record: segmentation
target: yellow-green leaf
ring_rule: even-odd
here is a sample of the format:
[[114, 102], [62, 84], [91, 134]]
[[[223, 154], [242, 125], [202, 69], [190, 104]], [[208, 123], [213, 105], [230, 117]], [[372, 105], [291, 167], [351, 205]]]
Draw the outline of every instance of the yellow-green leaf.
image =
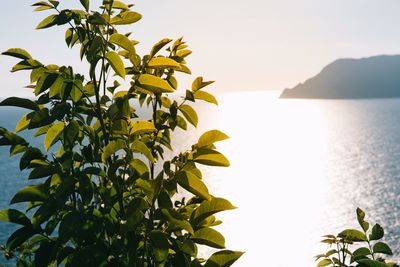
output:
[[64, 122], [59, 122], [50, 127], [46, 134], [44, 141], [44, 146], [46, 150], [46, 151], [56, 142], [58, 138], [61, 134], [64, 128]]
[[102, 155], [102, 162], [105, 163], [110, 156], [120, 150], [126, 147], [126, 142], [123, 140], [118, 139], [112, 141], [107, 145], [104, 147]]
[[177, 52], [176, 55], [177, 56], [183, 58], [184, 58], [191, 54], [193, 52], [190, 50], [181, 50]]
[[157, 130], [155, 127], [153, 122], [152, 122], [141, 120], [142, 121], [133, 122], [132, 125], [132, 130], [131, 134], [141, 134], [145, 133], [154, 132]]
[[22, 59], [32, 59], [32, 57], [26, 50], [19, 48], [12, 48], [2, 53], [2, 55], [6, 55]]
[[64, 79], [60, 74], [51, 86], [49, 90], [49, 97], [51, 98], [55, 96], [60, 95], [62, 88], [64, 85]]
[[105, 57], [112, 67], [116, 74], [123, 78], [125, 78], [126, 73], [125, 70], [124, 64], [122, 60], [119, 55], [115, 52], [114, 51], [110, 51], [106, 53]]
[[136, 54], [135, 49], [133, 44], [125, 35], [117, 33], [115, 33], [111, 35], [109, 41], [110, 42], [117, 45], [131, 53]]
[[200, 164], [211, 166], [215, 166], [226, 167], [230, 166], [230, 163], [228, 159], [222, 154], [217, 151], [210, 149], [199, 149], [193, 156], [193, 161], [194, 161]]
[[229, 138], [229, 136], [218, 130], [211, 130], [202, 134], [199, 139], [197, 143], [197, 145], [199, 148], [208, 146], [216, 142], [225, 140]]
[[204, 266], [205, 267], [228, 267], [230, 266], [243, 255], [243, 252], [233, 251], [227, 250], [223, 250], [215, 253], [209, 257], [209, 258]]
[[112, 8], [114, 9], [129, 10], [129, 6], [124, 3], [120, 1], [115, 1], [117, 0], [113, 1]]
[[204, 82], [203, 79], [203, 77], [198, 77], [193, 81], [192, 86], [192, 91], [195, 92], [213, 83], [215, 82], [213, 81], [208, 81]]
[[16, 126], [16, 132], [19, 132], [27, 128], [28, 128], [30, 121], [27, 117], [27, 114], [23, 116], [18, 122]]
[[195, 242], [199, 244], [201, 244], [220, 249], [225, 248], [225, 239], [223, 235], [217, 231], [211, 228], [201, 228], [195, 232], [193, 237], [191, 239]]
[[211, 200], [203, 201], [200, 205], [194, 212], [191, 219], [192, 225], [197, 225], [210, 216], [211, 216], [216, 213], [223, 211], [235, 209], [237, 208], [231, 204], [228, 200], [221, 198], [212, 198]]
[[142, 15], [136, 12], [130, 11], [123, 11], [123, 12], [112, 18], [111, 17], [110, 23], [114, 25], [123, 25], [130, 24], [134, 23], [138, 21], [142, 18]]
[[146, 144], [141, 141], [137, 140], [136, 140], [132, 143], [131, 148], [132, 151], [140, 153], [147, 157], [151, 162], [154, 162], [154, 159], [152, 154], [150, 150], [146, 145]]
[[198, 121], [198, 117], [196, 112], [191, 106], [187, 105], [183, 105], [179, 107], [179, 109], [187, 120], [193, 125], [196, 127], [197, 127]]
[[174, 88], [166, 81], [159, 77], [149, 74], [143, 74], [139, 77], [138, 81], [141, 87], [152, 92], [157, 93], [163, 93], [174, 92]]
[[36, 29], [41, 29], [48, 28], [52, 26], [56, 25], [57, 15], [50, 15], [44, 19], [37, 25]]
[[197, 99], [201, 100], [218, 105], [218, 102], [216, 98], [211, 94], [207, 92], [203, 91], [195, 91], [193, 94], [194, 98]]
[[25, 226], [31, 225], [31, 223], [29, 219], [25, 216], [25, 214], [17, 210], [13, 209], [8, 209], [4, 210], [1, 210], [0, 213], [0, 221], [7, 222], [9, 222], [22, 225], [27, 225]]
[[193, 194], [206, 200], [212, 199], [211, 198], [207, 186], [196, 176], [193, 173], [185, 171], [181, 171], [176, 174], [176, 178], [179, 185], [185, 189]]
[[161, 69], [170, 68], [176, 68], [180, 69], [180, 64], [174, 60], [170, 58], [162, 57], [155, 57], [157, 58], [153, 58], [149, 61], [148, 66], [151, 68]]
[[160, 49], [172, 41], [172, 39], [165, 38], [161, 40], [154, 45], [152, 49], [150, 54], [150, 58], [154, 57]]

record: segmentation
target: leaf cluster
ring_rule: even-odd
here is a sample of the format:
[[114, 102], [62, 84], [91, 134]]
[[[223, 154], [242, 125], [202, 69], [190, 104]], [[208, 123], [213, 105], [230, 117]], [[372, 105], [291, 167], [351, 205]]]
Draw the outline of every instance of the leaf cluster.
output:
[[[358, 222], [362, 230], [354, 229], [346, 229], [342, 231], [337, 235], [326, 235], [321, 242], [329, 245], [331, 249], [324, 254], [320, 254], [315, 257], [318, 262], [317, 267], [329, 266], [338, 267], [397, 267], [400, 266], [393, 262], [389, 262], [382, 256], [387, 255], [394, 255], [389, 245], [381, 241], [384, 235], [384, 229], [378, 224], [374, 224], [370, 230], [370, 224], [365, 219], [365, 212], [358, 207], [356, 211]], [[355, 250], [350, 250], [350, 246], [357, 246]]]
[[[42, 1], [34, 4], [35, 11], [49, 11], [53, 12], [37, 25], [37, 29], [66, 25], [65, 40], [68, 47], [80, 46], [80, 58], [89, 65], [89, 76], [77, 73], [73, 67], [41, 63], [22, 48], [13, 48], [1, 53], [21, 60], [12, 68], [12, 72], [26, 70], [30, 72], [30, 85], [36, 100], [11, 97], [1, 102], [0, 106], [15, 106], [29, 110], [17, 123], [15, 131], [0, 128], [0, 145], [10, 147], [10, 156], [20, 155], [20, 169], [29, 171], [30, 185], [18, 191], [10, 203], [27, 203], [24, 212], [12, 208], [0, 211], [0, 220], [21, 226], [10, 236], [3, 250], [8, 259], [16, 258], [18, 266], [149, 266], [226, 267], [232, 265], [243, 253], [225, 249], [225, 237], [213, 227], [222, 223], [215, 217], [216, 213], [236, 208], [227, 200], [212, 195], [203, 180], [199, 165], [228, 167], [229, 160], [216, 149], [215, 143], [227, 139], [227, 135], [217, 130], [207, 131], [189, 150], [178, 153], [169, 160], [164, 159], [166, 151], [172, 151], [171, 134], [178, 128], [186, 130], [189, 124], [197, 127], [198, 117], [192, 104], [199, 100], [217, 104], [215, 97], [203, 89], [213, 81], [204, 81], [202, 77], [195, 78], [192, 85], [179, 100], [168, 95], [178, 90], [176, 72], [191, 73], [186, 64], [186, 58], [191, 52], [182, 38], [175, 40], [163, 39], [154, 45], [148, 54], [141, 56], [136, 53], [137, 41], [131, 38], [131, 33], [122, 34], [116, 29], [120, 25], [129, 25], [141, 19], [141, 15], [132, 10], [132, 6], [119, 1], [104, 0], [98, 11], [92, 11], [89, 0], [81, 0], [82, 10], [60, 9], [58, 1]], [[17, 133], [29, 129], [34, 131], [33, 137], [44, 136], [43, 148], [33, 146]], [[214, 248], [218, 251], [206, 259], [198, 257], [199, 244]], [[183, 190], [193, 197], [187, 199], [182, 197]], [[149, 113], [149, 118], [139, 115]]]

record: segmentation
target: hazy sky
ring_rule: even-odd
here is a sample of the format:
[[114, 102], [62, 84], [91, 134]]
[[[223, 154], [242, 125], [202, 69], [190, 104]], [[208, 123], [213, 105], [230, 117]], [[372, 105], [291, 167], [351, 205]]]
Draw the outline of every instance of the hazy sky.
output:
[[[164, 37], [176, 38], [184, 35], [194, 53], [187, 59], [194, 75], [202, 75], [207, 79], [216, 80], [215, 90], [225, 91], [238, 90], [282, 89], [293, 86], [316, 74], [327, 64], [338, 58], [347, 57], [363, 57], [381, 54], [400, 54], [400, 0], [244, 0], [138, 0], [125, 2], [137, 4], [135, 9], [143, 15], [143, 19], [129, 30], [133, 32], [133, 37], [141, 42], [137, 51], [143, 52], [148, 51], [153, 43]], [[49, 12], [31, 12], [34, 1], [4, 1], [0, 10], [0, 51], [13, 47], [26, 48], [35, 57], [47, 64], [54, 63], [79, 66], [77, 51], [68, 51], [64, 43], [64, 30], [51, 29], [38, 31], [33, 29]], [[25, 94], [30, 89], [20, 89], [28, 80], [27, 74], [12, 75], [8, 72], [15, 60], [0, 57], [0, 75], [1, 81], [0, 96]], [[61, 6], [68, 8], [72, 4], [79, 6], [79, 0], [64, 0]]]

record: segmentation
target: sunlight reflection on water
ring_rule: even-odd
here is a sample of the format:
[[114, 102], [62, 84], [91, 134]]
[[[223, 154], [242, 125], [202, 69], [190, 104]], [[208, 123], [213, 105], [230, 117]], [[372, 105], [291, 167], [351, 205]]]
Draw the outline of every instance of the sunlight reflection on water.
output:
[[[279, 100], [276, 92], [227, 93], [219, 96], [220, 107], [199, 106], [200, 126], [196, 131], [192, 130], [188, 137], [178, 145], [195, 143], [199, 135], [206, 130], [220, 129], [232, 137], [216, 146], [231, 160], [231, 168], [206, 168], [204, 175], [213, 195], [225, 197], [240, 209], [220, 214], [224, 222], [218, 229], [226, 235], [228, 249], [247, 251], [235, 266], [315, 266], [313, 256], [325, 250], [327, 246], [318, 243], [323, 234], [337, 233], [341, 228], [356, 227], [355, 210], [358, 205], [367, 211], [367, 216], [373, 222], [379, 222], [390, 232], [392, 245], [397, 245], [400, 230], [398, 222], [399, 208], [399, 156], [400, 148], [394, 137], [400, 133], [400, 122], [378, 113], [394, 116], [399, 101], [386, 105], [394, 108], [371, 114], [367, 113], [378, 108], [374, 101], [318, 100]], [[389, 128], [377, 132], [377, 121]]]

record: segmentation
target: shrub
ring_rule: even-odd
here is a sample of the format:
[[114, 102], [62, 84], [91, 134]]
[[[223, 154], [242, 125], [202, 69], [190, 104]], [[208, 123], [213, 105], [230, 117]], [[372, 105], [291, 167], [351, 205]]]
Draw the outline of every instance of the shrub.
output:
[[[38, 24], [37, 29], [66, 25], [65, 40], [68, 47], [80, 46], [80, 58], [88, 63], [89, 75], [78, 74], [71, 66], [46, 65], [35, 59], [25, 50], [15, 47], [2, 53], [21, 60], [12, 68], [12, 72], [30, 70], [30, 84], [36, 100], [11, 97], [1, 102], [0, 106], [15, 106], [30, 110], [17, 124], [15, 133], [0, 127], [0, 145], [10, 146], [10, 155], [20, 155], [20, 170], [30, 170], [28, 178], [33, 184], [19, 190], [10, 203], [27, 203], [27, 210], [7, 209], [0, 212], [0, 220], [20, 225], [19, 229], [12, 233], [3, 249], [7, 259], [15, 258], [19, 266], [157, 266], [226, 267], [231, 265], [241, 256], [241, 252], [226, 250], [224, 236], [212, 227], [221, 223], [214, 215], [219, 212], [236, 208], [227, 200], [213, 196], [203, 181], [199, 165], [228, 167], [230, 162], [216, 148], [214, 143], [229, 138], [223, 133], [216, 130], [205, 132], [193, 146], [168, 160], [164, 158], [165, 150], [171, 150], [171, 135], [178, 128], [187, 129], [188, 123], [197, 126], [198, 117], [191, 103], [200, 100], [217, 104], [216, 98], [203, 89], [211, 83], [198, 76], [179, 102], [169, 94], [177, 92], [176, 72], [191, 73], [184, 60], [191, 52], [181, 38], [176, 40], [164, 39], [155, 44], [148, 55], [140, 56], [135, 51], [136, 41], [132, 39], [130, 33], [122, 34], [117, 31], [118, 25], [129, 25], [141, 19], [141, 15], [131, 10], [131, 6], [120, 1], [104, 0], [97, 12], [89, 8], [90, 0], [81, 0], [83, 10], [59, 9], [59, 2], [50, 0], [34, 3], [35, 11], [49, 10], [53, 13]], [[36, 130], [32, 137], [44, 136], [44, 149], [32, 146], [16, 133], [27, 129]], [[198, 257], [198, 244], [214, 248], [218, 250], [206, 260]], [[185, 199], [179, 192], [188, 191], [192, 197]], [[139, 116], [144, 111], [151, 114], [150, 119]]]

